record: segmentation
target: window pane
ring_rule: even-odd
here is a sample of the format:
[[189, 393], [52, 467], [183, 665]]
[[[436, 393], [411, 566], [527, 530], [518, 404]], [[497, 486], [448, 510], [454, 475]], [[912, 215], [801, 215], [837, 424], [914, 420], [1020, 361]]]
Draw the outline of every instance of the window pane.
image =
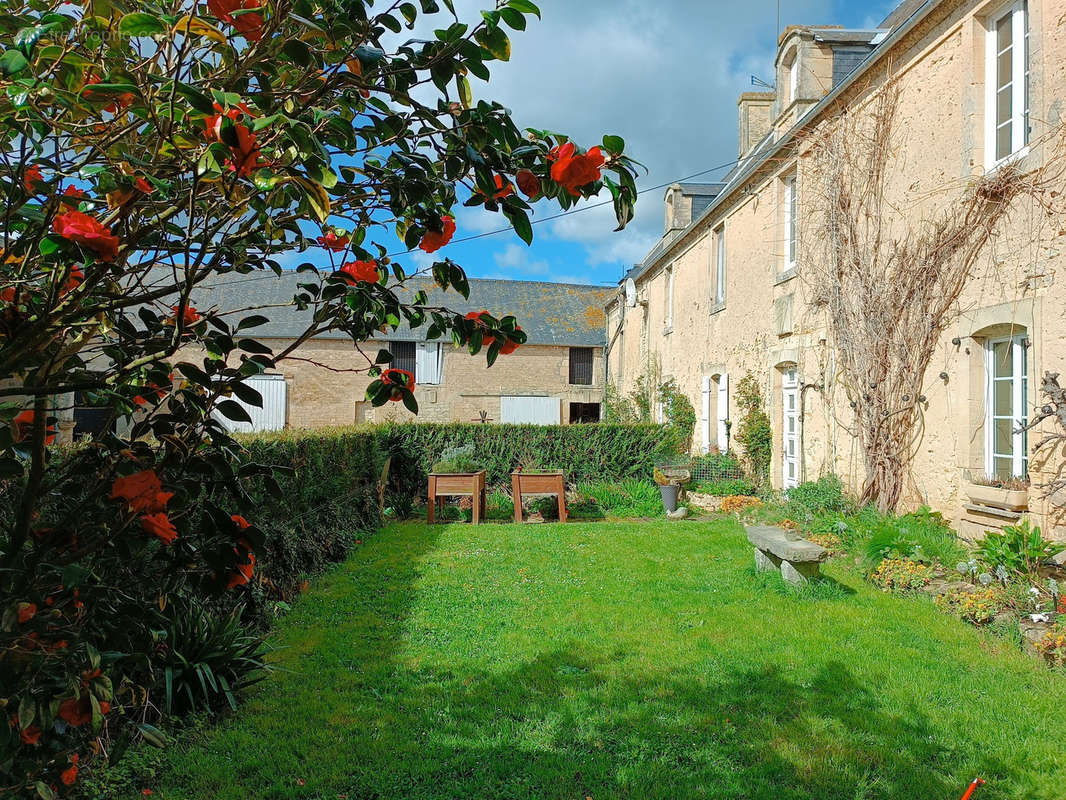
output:
[[1011, 83], [1012, 79], [1013, 61], [1013, 50], [1008, 50], [997, 56], [997, 79], [996, 88], [1001, 89]]
[[1013, 466], [1011, 458], [1004, 458], [998, 457], [994, 459], [993, 477], [1003, 480], [1013, 477]]
[[997, 92], [997, 114], [996, 121], [998, 126], [1008, 124], [1012, 119], [1012, 112], [1013, 114], [1012, 101], [1013, 93], [1012, 86], [1008, 84]]
[[994, 422], [994, 454], [1010, 457], [1013, 453], [1013, 429], [1014, 425], [1012, 419], [996, 419]]
[[992, 350], [993, 368], [993, 376], [999, 378], [1013, 378], [1013, 350], [1011, 341], [1003, 341], [994, 343]]
[[993, 412], [995, 416], [1010, 417], [1014, 415], [1013, 402], [1013, 382], [1008, 380], [999, 380], [994, 382], [993, 391]]
[[1007, 14], [997, 22], [997, 51], [1002, 51], [1011, 46], [1012, 40], [1012, 14]]

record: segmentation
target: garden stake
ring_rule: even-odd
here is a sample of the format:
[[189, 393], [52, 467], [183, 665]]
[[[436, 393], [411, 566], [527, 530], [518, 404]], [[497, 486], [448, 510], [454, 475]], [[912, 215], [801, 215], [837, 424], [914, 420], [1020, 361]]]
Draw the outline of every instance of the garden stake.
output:
[[970, 800], [977, 787], [986, 783], [986, 781], [977, 777], [970, 785], [960, 800]]

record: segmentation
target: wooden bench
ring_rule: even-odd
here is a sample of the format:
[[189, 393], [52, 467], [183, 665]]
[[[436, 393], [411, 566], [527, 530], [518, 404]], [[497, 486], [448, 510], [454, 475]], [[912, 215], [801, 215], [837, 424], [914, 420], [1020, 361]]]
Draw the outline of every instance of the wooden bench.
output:
[[744, 526], [749, 542], [753, 545], [756, 568], [761, 571], [779, 571], [784, 580], [793, 584], [802, 585], [812, 579], [820, 577], [820, 564], [828, 558], [828, 551], [819, 545], [791, 534], [781, 528], [770, 526]]

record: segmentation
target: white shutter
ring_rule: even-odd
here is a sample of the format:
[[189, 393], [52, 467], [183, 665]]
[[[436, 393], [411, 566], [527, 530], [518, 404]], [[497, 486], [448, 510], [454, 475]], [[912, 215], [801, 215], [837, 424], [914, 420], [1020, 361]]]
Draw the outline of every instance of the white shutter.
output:
[[529, 424], [556, 425], [560, 424], [560, 399], [555, 397], [501, 396], [500, 422], [506, 424]]
[[418, 343], [416, 351], [416, 383], [420, 385], [435, 385], [440, 384], [442, 375], [442, 349], [440, 343]]
[[235, 395], [231, 398], [247, 411], [252, 421], [251, 423], [230, 420], [214, 411], [213, 416], [232, 432], [246, 433], [283, 430], [285, 426], [287, 402], [287, 385], [283, 375], [255, 375], [245, 379], [244, 384], [259, 392], [263, 401], [262, 409], [243, 402]]
[[725, 451], [727, 444], [727, 432], [725, 423], [729, 418], [729, 378], [727, 374], [723, 373], [719, 378], [718, 386], [717, 407], [717, 439], [719, 450]]
[[702, 453], [709, 453], [711, 442], [711, 423], [710, 418], [711, 380], [709, 376], [702, 379], [702, 412], [701, 419], [702, 441]]

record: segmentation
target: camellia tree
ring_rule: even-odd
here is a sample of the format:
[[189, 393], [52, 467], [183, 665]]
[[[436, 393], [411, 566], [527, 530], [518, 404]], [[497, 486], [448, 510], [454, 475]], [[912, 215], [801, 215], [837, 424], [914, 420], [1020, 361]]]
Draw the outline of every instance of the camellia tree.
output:
[[[0, 16], [0, 190], [4, 195], [0, 296], [0, 682], [0, 787], [50, 797], [74, 787], [104, 720], [117, 713], [116, 692], [152, 675], [151, 613], [187, 591], [209, 596], [245, 591], [263, 541], [246, 484], [253, 479], [272, 485], [270, 465], [250, 464], [219, 418], [247, 420], [241, 403], [262, 404], [258, 394], [241, 381], [291, 358], [301, 344], [325, 331], [343, 331], [354, 345], [405, 323], [495, 361], [526, 341], [518, 320], [483, 312], [464, 316], [398, 291], [407, 277], [401, 263], [387, 257], [390, 242], [434, 254], [456, 234], [455, 209], [461, 203], [499, 213], [525, 242], [531, 242], [530, 201], [545, 199], [565, 209], [607, 188], [621, 229], [633, 214], [635, 166], [615, 135], [588, 149], [553, 131], [518, 130], [503, 105], [475, 97], [471, 79], [489, 80], [489, 64], [509, 58], [508, 30], [522, 30], [538, 9], [528, 0], [500, 0], [471, 25], [458, 20], [450, 0], [382, 3], [365, 0], [178, 0], [172, 2], [12, 0]], [[294, 304], [306, 314], [307, 330], [279, 352], [254, 337], [267, 312], [249, 307], [221, 307], [207, 288], [224, 276], [281, 272], [278, 255], [313, 248], [328, 256], [331, 268], [303, 264]], [[372, 403], [401, 402], [417, 410], [415, 381], [383, 352], [367, 363]], [[52, 445], [76, 396], [106, 418], [110, 431], [58, 456]], [[437, 285], [468, 295], [462, 267], [443, 257], [430, 268]], [[416, 25], [433, 32], [425, 39], [408, 39]]]

